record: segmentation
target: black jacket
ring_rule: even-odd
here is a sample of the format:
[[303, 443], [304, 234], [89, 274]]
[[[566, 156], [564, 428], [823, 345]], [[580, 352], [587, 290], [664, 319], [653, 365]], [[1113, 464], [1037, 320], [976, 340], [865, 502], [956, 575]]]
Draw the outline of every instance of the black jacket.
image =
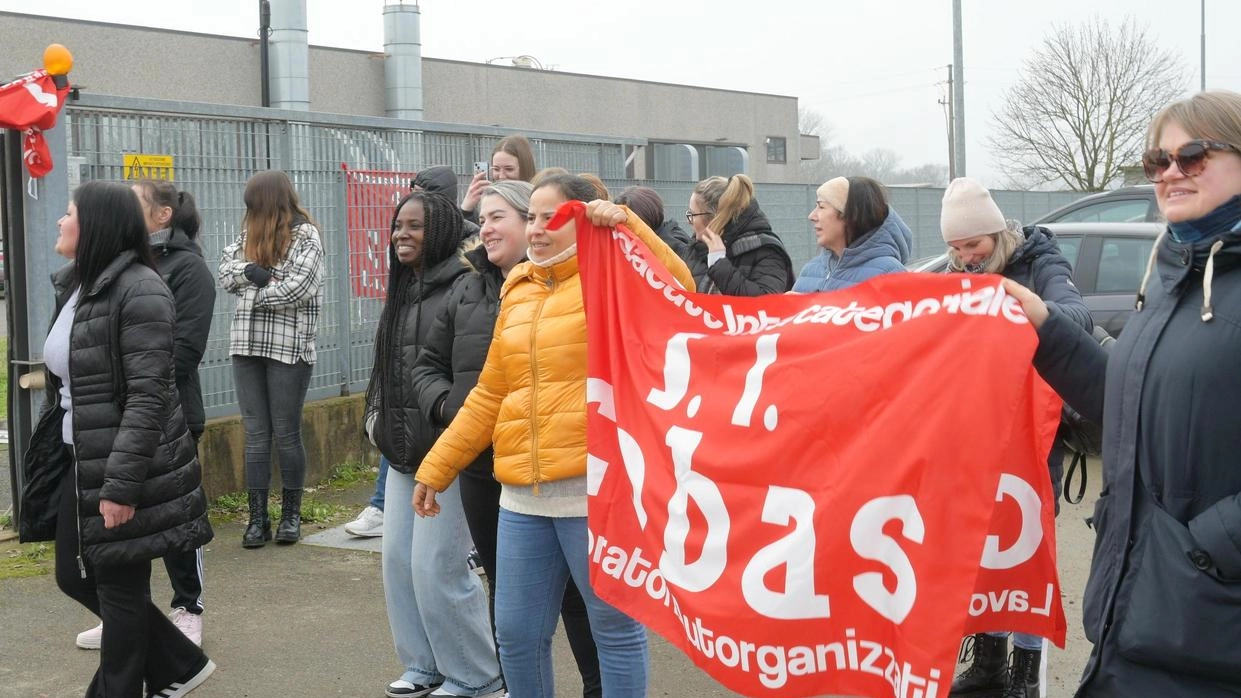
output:
[[403, 307], [398, 317], [390, 354], [391, 365], [382, 373], [377, 365], [372, 373], [368, 395], [367, 414], [377, 414], [374, 436], [380, 450], [398, 472], [412, 475], [438, 437], [440, 429], [435, 426], [419, 404], [418, 396], [410, 377], [433, 322], [443, 307], [454, 280], [468, 270], [467, 266], [459, 256], [454, 255], [427, 270], [421, 282], [414, 281], [409, 290], [410, 297], [402, 300]]
[[[1054, 310], [1042, 328], [1034, 364], [1045, 378], [1076, 410], [1103, 425], [1103, 489], [1092, 518], [1097, 537], [1083, 604], [1084, 633], [1094, 645], [1077, 696], [1186, 697], [1206, 698], [1241, 695], [1241, 457], [1241, 432], [1236, 423], [1241, 386], [1241, 231], [1191, 243], [1179, 243], [1166, 236], [1157, 243], [1157, 266], [1145, 286], [1145, 304], [1130, 317], [1121, 336], [1107, 352], [1061, 310]], [[1222, 245], [1213, 256], [1213, 280], [1204, 275], [1213, 242]], [[1210, 314], [1204, 311], [1205, 288], [1210, 287]]]
[[[1093, 329], [1093, 320], [1081, 294], [1071, 280], [1072, 268], [1054, 241], [1054, 234], [1046, 228], [1030, 226], [1023, 229], [1026, 240], [1010, 257], [1002, 275], [1014, 280], [1035, 292], [1051, 307], [1057, 308], [1076, 325], [1089, 332]], [[1067, 451], [1062, 438], [1058, 435], [1048, 456], [1048, 464], [1056, 510], [1058, 514], [1062, 488], [1064, 461]]]
[[756, 296], [775, 293], [783, 293], [791, 289], [795, 278], [791, 260], [781, 240], [772, 230], [768, 220], [755, 200], [739, 216], [726, 226], [721, 236], [726, 248], [725, 257], [712, 266], [707, 265], [708, 250], [706, 244], [696, 240], [690, 247], [687, 263], [700, 292], [738, 296]]
[[1022, 230], [1026, 240], [1010, 257], [1002, 274], [1033, 290], [1050, 306], [1055, 306], [1067, 314], [1074, 323], [1089, 331], [1093, 328], [1093, 320], [1080, 292], [1072, 282], [1072, 266], [1060, 252], [1051, 231], [1043, 227], [1029, 226]]
[[[411, 182], [411, 188], [418, 187], [426, 191], [441, 193], [455, 203], [459, 203], [457, 175], [447, 166], [432, 166], [420, 171]], [[463, 222], [462, 241], [478, 235], [480, 230], [476, 213], [472, 216], [463, 211]]]
[[[422, 410], [432, 416], [432, 423], [439, 429], [445, 428], [454, 418], [477, 381], [489, 350], [498, 313], [500, 292], [504, 279], [499, 268], [490, 262], [483, 247], [478, 246], [463, 254], [472, 270], [456, 279], [427, 335], [424, 347], [415, 364], [412, 381]], [[493, 451], [488, 447], [464, 472], [470, 475], [492, 477]]]
[[206, 263], [199, 245], [179, 229], [174, 229], [167, 240], [153, 246], [159, 273], [172, 292], [176, 309], [176, 325], [174, 333], [174, 356], [177, 388], [188, 429], [195, 438], [201, 437], [205, 424], [205, 413], [198, 370], [205, 350], [212, 321], [216, 288], [214, 277]]
[[654, 232], [683, 260], [689, 260], [689, 253], [690, 247], [694, 241], [694, 237], [682, 229], [676, 220], [666, 219]]
[[[156, 272], [137, 262], [134, 253], [128, 251], [113, 261], [78, 301], [71, 333], [70, 365], [73, 412], [73, 451], [60, 440], [64, 413], [57, 393], [61, 382], [50, 372], [45, 406], [24, 459], [25, 477], [20, 533], [23, 540], [53, 540], [58, 498], [53, 489], [61, 476], [76, 477], [82, 556], [96, 566], [158, 558], [171, 552], [197, 549], [212, 538], [194, 443], [186, 427], [175, 388], [173, 355], [175, 312], [172, 295]], [[99, 510], [100, 498], [137, 507], [132, 521], [113, 529], [105, 529]], [[53, 282], [57, 292], [57, 315], [70, 296], [73, 268], [71, 264], [54, 274]]]

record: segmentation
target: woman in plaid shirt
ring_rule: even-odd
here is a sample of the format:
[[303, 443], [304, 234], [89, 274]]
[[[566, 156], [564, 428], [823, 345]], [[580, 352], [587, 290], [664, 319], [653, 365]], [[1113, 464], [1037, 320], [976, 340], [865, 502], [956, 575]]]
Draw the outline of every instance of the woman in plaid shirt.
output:
[[246, 434], [245, 458], [250, 522], [243, 536], [243, 548], [258, 548], [273, 537], [267, 509], [271, 467], [271, 441], [274, 433], [281, 468], [282, 510], [275, 536], [276, 543], [296, 543], [300, 537], [300, 513], [306, 458], [301, 432], [301, 414], [315, 358], [315, 341], [324, 275], [324, 254], [317, 227], [301, 204], [285, 172], [271, 169], [252, 176], [244, 193], [246, 209], [241, 236], [223, 250], [219, 266], [220, 287], [238, 297], [230, 331], [230, 352], [234, 368], [235, 388]]

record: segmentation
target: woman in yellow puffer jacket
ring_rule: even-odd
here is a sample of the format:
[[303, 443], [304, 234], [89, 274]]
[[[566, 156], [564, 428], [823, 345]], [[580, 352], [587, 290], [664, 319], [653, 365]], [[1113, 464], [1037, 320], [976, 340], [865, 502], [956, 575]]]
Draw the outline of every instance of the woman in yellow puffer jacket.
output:
[[[557, 174], [542, 178], [532, 194], [527, 222], [528, 260], [511, 271], [501, 292], [501, 308], [489, 352], [478, 383], [445, 433], [440, 437], [417, 471], [413, 505], [420, 515], [434, 515], [438, 509], [434, 498], [487, 446], [494, 445], [496, 478], [502, 483], [498, 537], [495, 618], [502, 670], [513, 698], [550, 698], [555, 695], [550, 647], [565, 584], [571, 575], [584, 596], [599, 656], [604, 696], [620, 698], [646, 695], [647, 653], [644, 627], [596, 597], [589, 584], [586, 509], [586, 327], [576, 253], [576, 228], [572, 220], [557, 231], [546, 228], [559, 205], [570, 200], [588, 201], [596, 196], [593, 186], [578, 176]], [[595, 225], [626, 224], [688, 290], [694, 290], [694, 282], [684, 262], [631, 211], [599, 200], [588, 207]]]

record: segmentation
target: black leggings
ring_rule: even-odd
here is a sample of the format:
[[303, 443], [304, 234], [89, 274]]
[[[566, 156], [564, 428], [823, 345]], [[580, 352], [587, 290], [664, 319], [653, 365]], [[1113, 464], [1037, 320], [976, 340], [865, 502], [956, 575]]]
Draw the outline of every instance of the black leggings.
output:
[[63, 478], [56, 530], [55, 569], [57, 585], [66, 595], [83, 605], [104, 622], [99, 667], [87, 691], [88, 698], [101, 697], [137, 698], [162, 689], [205, 666], [207, 656], [177, 629], [173, 624], [150, 600], [151, 561], [147, 560], [119, 564], [93, 565], [80, 559], [80, 549], [75, 472], [72, 468]]
[[[497, 534], [501, 485], [491, 477], [481, 477], [466, 471], [459, 478], [459, 488], [467, 523], [487, 577], [491, 615], [494, 635], [494, 607]], [[567, 583], [561, 608], [561, 617], [569, 643], [582, 678], [584, 698], [602, 698], [602, 688], [597, 649], [591, 631], [584, 601], [571, 577]]]

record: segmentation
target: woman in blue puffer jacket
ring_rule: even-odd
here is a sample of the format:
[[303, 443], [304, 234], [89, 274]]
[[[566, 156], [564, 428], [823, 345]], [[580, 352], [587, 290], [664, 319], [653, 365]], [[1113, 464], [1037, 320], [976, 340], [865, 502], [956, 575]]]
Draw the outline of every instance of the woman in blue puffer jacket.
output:
[[912, 232], [889, 204], [883, 184], [866, 177], [837, 177], [818, 187], [815, 207], [808, 216], [814, 227], [816, 241], [822, 252], [803, 267], [792, 289], [796, 293], [831, 291], [847, 288], [882, 274], [904, 271], [912, 247]]

